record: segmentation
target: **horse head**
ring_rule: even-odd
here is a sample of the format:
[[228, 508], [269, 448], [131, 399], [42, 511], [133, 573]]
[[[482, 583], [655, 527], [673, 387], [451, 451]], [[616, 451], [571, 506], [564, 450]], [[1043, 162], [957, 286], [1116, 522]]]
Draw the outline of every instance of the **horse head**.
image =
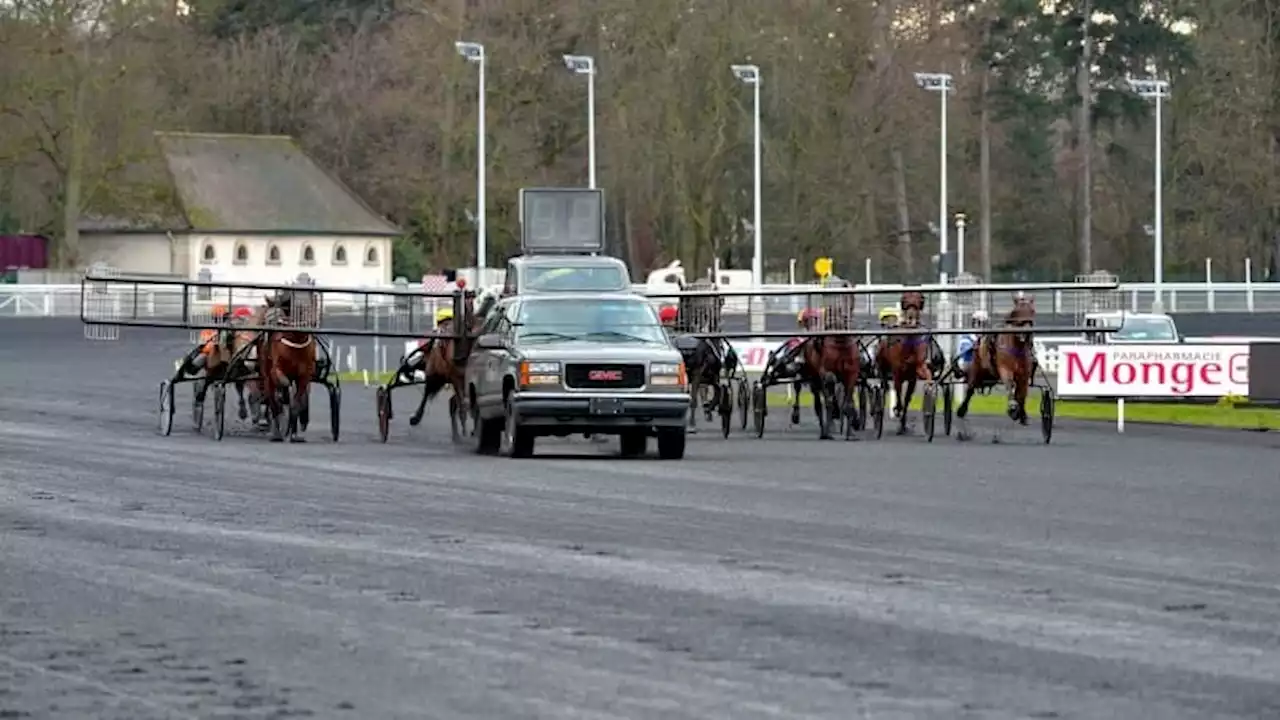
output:
[[1017, 326], [1024, 326], [1028, 327], [1034, 325], [1036, 313], [1034, 302], [1034, 298], [1024, 293], [1018, 293], [1013, 296], [1014, 304], [1006, 318], [1006, 324]]
[[[1014, 305], [1006, 317], [1005, 324], [1012, 327], [1029, 329], [1034, 325], [1036, 313], [1033, 297], [1020, 292], [1013, 295]], [[1020, 347], [1027, 347], [1031, 341], [1031, 334], [1029, 330], [1010, 334]]]
[[900, 307], [903, 312], [902, 325], [909, 327], [915, 327], [919, 326], [922, 314], [924, 310], [926, 302], [923, 293], [916, 291], [905, 291], [900, 298]]

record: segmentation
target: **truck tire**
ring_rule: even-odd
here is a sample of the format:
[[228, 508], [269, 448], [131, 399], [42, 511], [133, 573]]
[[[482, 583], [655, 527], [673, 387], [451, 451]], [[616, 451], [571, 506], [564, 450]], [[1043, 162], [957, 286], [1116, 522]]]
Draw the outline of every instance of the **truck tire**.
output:
[[685, 428], [665, 428], [659, 430], [657, 434], [658, 458], [665, 460], [678, 460], [684, 458], [687, 436]]

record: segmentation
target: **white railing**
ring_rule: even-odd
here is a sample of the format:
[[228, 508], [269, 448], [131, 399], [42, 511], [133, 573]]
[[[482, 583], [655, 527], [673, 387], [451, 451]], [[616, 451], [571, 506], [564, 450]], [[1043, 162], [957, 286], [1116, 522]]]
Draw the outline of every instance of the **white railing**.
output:
[[[1165, 312], [1228, 313], [1280, 312], [1280, 283], [1164, 283]], [[80, 313], [81, 286], [77, 284], [56, 284], [36, 285], [0, 284], [0, 317], [77, 317]], [[108, 291], [125, 314], [133, 314], [136, 302], [138, 317], [170, 315], [181, 306], [182, 287], [133, 290], [131, 286], [121, 283], [112, 285]], [[1153, 283], [1122, 283], [1118, 291], [1107, 292], [1119, 308], [1135, 312], [1149, 311], [1155, 296]], [[802, 293], [816, 284], [766, 285], [765, 289], [776, 292], [790, 291], [796, 294], [761, 298], [768, 313], [795, 313], [803, 308], [808, 299]], [[1040, 290], [1031, 292], [1040, 311], [1061, 314], [1076, 314], [1082, 292], [1073, 290]], [[897, 304], [899, 295], [907, 285], [859, 285], [863, 289], [874, 289], [876, 293], [856, 296], [857, 311], [871, 312], [882, 306]], [[337, 293], [324, 293], [325, 309], [357, 311], [365, 305], [362, 296]], [[974, 303], [993, 311], [1005, 310], [1012, 302], [1005, 292], [977, 298]], [[387, 294], [378, 297], [378, 304], [394, 302], [397, 286], [363, 288]], [[735, 298], [724, 307], [726, 313], [745, 312], [746, 298]], [[260, 303], [260, 292], [247, 291], [244, 298], [236, 297], [235, 302]], [[637, 292], [647, 292], [644, 286], [636, 285]]]

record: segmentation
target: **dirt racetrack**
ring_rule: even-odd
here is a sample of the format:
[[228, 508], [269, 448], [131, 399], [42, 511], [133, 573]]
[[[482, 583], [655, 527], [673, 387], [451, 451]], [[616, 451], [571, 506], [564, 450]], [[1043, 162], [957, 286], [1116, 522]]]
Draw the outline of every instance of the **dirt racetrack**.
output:
[[545, 441], [532, 462], [478, 457], [450, 445], [438, 401], [424, 426], [409, 430], [404, 400], [389, 444], [376, 443], [371, 391], [347, 386], [343, 442], [331, 444], [317, 421], [306, 445], [275, 445], [239, 429], [220, 443], [190, 431], [184, 388], [171, 438], [155, 435], [155, 390], [185, 346], [185, 334], [129, 332], [129, 343], [85, 343], [75, 321], [0, 321], [0, 718], [555, 718], [1153, 718], [1280, 717], [1280, 476], [1276, 440], [1268, 435], [1141, 429], [1119, 438], [1106, 428], [1065, 424], [1047, 448], [1034, 427], [1008, 435], [1003, 445], [909, 438], [819, 443], [812, 425], [787, 432], [781, 412], [764, 440], [700, 433], [683, 462], [620, 461], [613, 443]]

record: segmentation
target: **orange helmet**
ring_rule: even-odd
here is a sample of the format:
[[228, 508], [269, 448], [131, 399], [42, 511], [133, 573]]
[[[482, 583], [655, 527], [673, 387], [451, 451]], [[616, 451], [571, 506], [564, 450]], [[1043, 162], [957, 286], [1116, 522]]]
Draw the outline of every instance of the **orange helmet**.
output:
[[664, 324], [668, 324], [676, 322], [678, 315], [678, 309], [673, 306], [664, 306], [659, 312], [659, 320]]
[[211, 307], [211, 313], [212, 317], [220, 319], [225, 316], [227, 311], [225, 305], [218, 304]]

